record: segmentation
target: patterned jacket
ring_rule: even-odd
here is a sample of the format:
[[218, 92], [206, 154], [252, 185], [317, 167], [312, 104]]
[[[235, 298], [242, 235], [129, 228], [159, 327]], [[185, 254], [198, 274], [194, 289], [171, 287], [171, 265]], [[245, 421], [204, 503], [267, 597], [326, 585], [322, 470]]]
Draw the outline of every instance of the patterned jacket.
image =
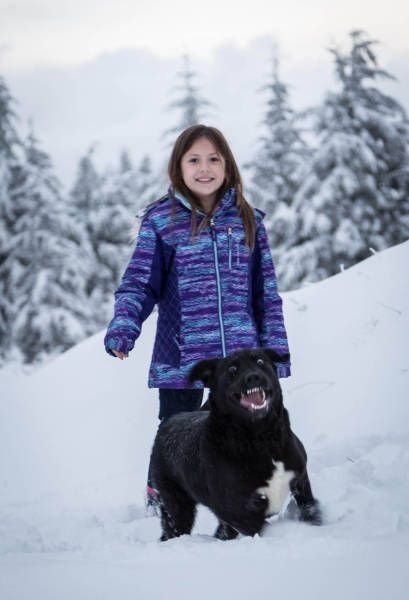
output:
[[[109, 354], [113, 349], [127, 353], [131, 350], [141, 331], [142, 323], [158, 304], [158, 321], [148, 383], [149, 387], [168, 388], [203, 387], [199, 382], [191, 386], [187, 380], [188, 372], [195, 362], [204, 358], [221, 357], [242, 348], [269, 347], [281, 355], [288, 354], [288, 346], [282, 311], [282, 301], [278, 293], [273, 263], [260, 211], [255, 210], [257, 230], [254, 251], [246, 247], [243, 225], [235, 203], [235, 191], [232, 187], [223, 197], [214, 213], [210, 224], [193, 238], [191, 234], [191, 208], [187, 200], [179, 194], [175, 195], [170, 191], [168, 195], [148, 208], [143, 217], [135, 249], [115, 295], [115, 313], [105, 336], [105, 347]], [[279, 365], [279, 377], [290, 376], [290, 364]]]

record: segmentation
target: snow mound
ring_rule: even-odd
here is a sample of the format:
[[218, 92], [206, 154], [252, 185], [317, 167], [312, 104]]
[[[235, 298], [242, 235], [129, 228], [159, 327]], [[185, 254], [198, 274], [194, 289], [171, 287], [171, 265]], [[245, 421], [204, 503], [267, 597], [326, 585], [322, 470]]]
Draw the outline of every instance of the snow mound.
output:
[[[212, 538], [216, 519], [205, 509], [200, 509], [193, 535], [158, 545], [159, 522], [143, 514], [143, 493], [149, 450], [157, 423], [156, 391], [145, 388], [155, 325], [155, 315], [146, 322], [143, 333], [128, 361], [120, 362], [103, 353], [101, 332], [28, 376], [10, 368], [0, 375], [0, 596], [10, 600], [33, 597], [66, 599], [160, 597], [201, 598], [229, 596], [246, 599], [272, 588], [290, 598], [321, 599], [404, 599], [409, 581], [405, 558], [409, 541], [409, 401], [409, 242], [378, 254], [328, 280], [283, 295], [293, 366], [293, 376], [282, 384], [293, 427], [307, 447], [312, 488], [324, 507], [325, 525], [317, 528], [290, 521], [283, 515], [272, 520], [263, 537], [243, 538], [225, 544]], [[21, 576], [29, 570], [28, 580]]]

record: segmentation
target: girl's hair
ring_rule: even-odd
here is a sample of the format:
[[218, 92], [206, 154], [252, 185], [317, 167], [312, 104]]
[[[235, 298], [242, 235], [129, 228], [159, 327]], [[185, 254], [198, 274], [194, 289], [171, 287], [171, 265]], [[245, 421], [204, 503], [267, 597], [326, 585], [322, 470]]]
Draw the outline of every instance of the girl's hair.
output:
[[[221, 199], [229, 188], [234, 187], [236, 191], [236, 204], [242, 220], [245, 234], [246, 244], [252, 249], [254, 249], [256, 224], [253, 210], [244, 197], [241, 175], [231, 150], [224, 136], [217, 128], [198, 124], [188, 128], [181, 133], [175, 142], [168, 165], [168, 174], [173, 188], [181, 192], [188, 200], [192, 207], [192, 235], [195, 236], [197, 229], [197, 218], [196, 211], [201, 208], [199, 201], [194, 194], [185, 184], [183, 180], [181, 165], [182, 158], [197, 140], [204, 137], [212, 143], [225, 162], [225, 180], [218, 192], [217, 202]], [[210, 221], [210, 215], [201, 222], [200, 230]]]

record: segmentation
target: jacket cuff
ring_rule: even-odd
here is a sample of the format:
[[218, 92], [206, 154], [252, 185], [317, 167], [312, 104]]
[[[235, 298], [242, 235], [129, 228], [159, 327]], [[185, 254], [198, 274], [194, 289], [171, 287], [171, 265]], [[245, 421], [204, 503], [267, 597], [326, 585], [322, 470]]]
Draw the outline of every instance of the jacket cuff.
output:
[[277, 364], [277, 374], [279, 378], [285, 378], [291, 376], [291, 369], [290, 365], [287, 365]]
[[124, 353], [128, 353], [134, 348], [134, 343], [127, 339], [117, 337], [113, 337], [108, 339], [106, 337], [104, 342], [105, 346], [106, 352], [115, 358], [115, 354], [111, 351], [114, 350]]

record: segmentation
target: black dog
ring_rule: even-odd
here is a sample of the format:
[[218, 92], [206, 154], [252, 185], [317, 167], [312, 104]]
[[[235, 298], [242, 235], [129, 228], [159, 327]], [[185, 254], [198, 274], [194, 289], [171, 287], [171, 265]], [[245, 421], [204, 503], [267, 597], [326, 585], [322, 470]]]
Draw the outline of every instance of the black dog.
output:
[[219, 518], [219, 525], [214, 536], [220, 539], [233, 539], [240, 533], [251, 536], [261, 532], [267, 517], [279, 512], [290, 490], [296, 503], [299, 519], [315, 524], [321, 524], [321, 513], [318, 501], [313, 497], [306, 468], [306, 451], [291, 429], [287, 410], [283, 406], [282, 395], [275, 365], [284, 359], [269, 349], [241, 350], [223, 359], [203, 360], [194, 366], [190, 375], [191, 381], [201, 380], [210, 390], [208, 411], [181, 413], [164, 422], [159, 428], [152, 451], [152, 470], [153, 480], [161, 499], [162, 541], [191, 532], [198, 503], [205, 505]]

